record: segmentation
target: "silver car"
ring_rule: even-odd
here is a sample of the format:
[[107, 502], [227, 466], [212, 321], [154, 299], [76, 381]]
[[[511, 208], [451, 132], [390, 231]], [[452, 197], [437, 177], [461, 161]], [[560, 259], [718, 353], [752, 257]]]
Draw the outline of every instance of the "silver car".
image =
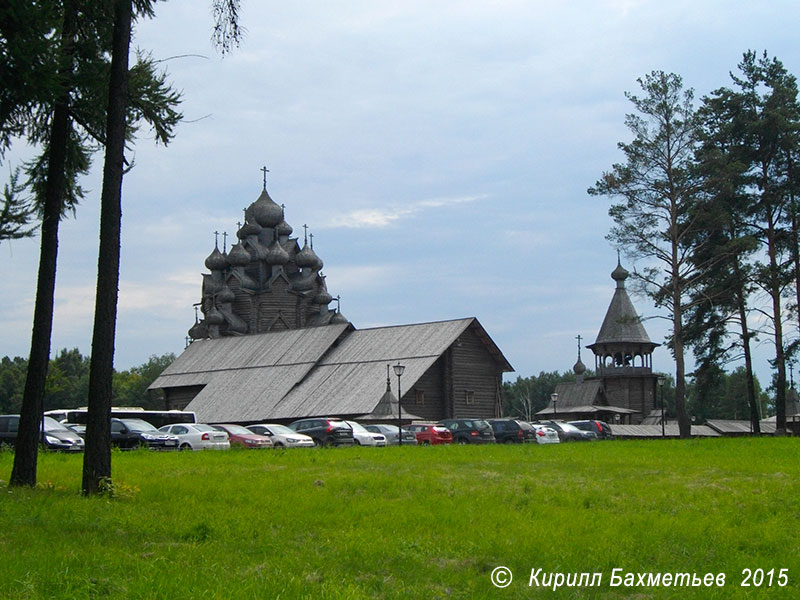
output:
[[225, 449], [230, 449], [230, 444], [228, 434], [206, 424], [192, 423], [182, 423], [162, 426], [159, 431], [179, 437], [179, 449], [184, 450]]

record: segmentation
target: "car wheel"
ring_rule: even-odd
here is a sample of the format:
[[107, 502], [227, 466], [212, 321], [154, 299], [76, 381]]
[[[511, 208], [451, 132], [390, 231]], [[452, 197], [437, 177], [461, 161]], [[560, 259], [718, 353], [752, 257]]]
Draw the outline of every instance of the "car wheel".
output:
[[284, 447], [284, 444], [281, 442], [275, 442], [274, 445], [274, 447]]
[[324, 445], [323, 441], [322, 440], [317, 438], [313, 438], [314, 443], [315, 447], [323, 447]]
[[430, 440], [424, 440], [422, 443], [422, 445], [427, 445], [425, 446], [431, 445], [431, 444]]
[[182, 443], [179, 447], [180, 450], [192, 450], [192, 446], [188, 443]]
[[458, 444], [463, 445], [467, 444], [468, 442], [468, 440], [467, 439], [462, 437], [458, 439]]

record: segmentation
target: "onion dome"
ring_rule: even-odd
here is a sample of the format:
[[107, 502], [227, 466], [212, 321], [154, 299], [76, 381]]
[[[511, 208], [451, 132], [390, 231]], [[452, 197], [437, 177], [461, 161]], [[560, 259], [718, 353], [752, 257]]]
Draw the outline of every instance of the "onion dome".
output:
[[206, 324], [202, 322], [198, 322], [191, 327], [188, 332], [189, 337], [194, 340], [201, 339], [208, 337], [208, 330]]
[[284, 265], [288, 263], [290, 258], [289, 255], [276, 239], [274, 240], [268, 250], [264, 259], [267, 264], [272, 265]]
[[227, 258], [228, 262], [233, 266], [247, 266], [251, 261], [251, 255], [241, 243], [232, 246]]
[[290, 275], [291, 290], [299, 292], [305, 292], [313, 289], [316, 278], [314, 272], [303, 276], [302, 272], [298, 272]]
[[248, 208], [246, 213], [249, 221], [253, 220], [263, 227], [274, 227], [280, 223], [283, 219], [283, 212], [280, 206], [272, 200], [265, 189], [264, 189], [257, 200]]
[[312, 248], [306, 244], [296, 256], [296, 263], [299, 268], [310, 268], [316, 270], [320, 270], [323, 266], [323, 262], [316, 254]]
[[284, 220], [283, 220], [275, 226], [275, 232], [280, 236], [289, 236], [293, 232], [293, 228]]
[[262, 228], [259, 224], [253, 221], [246, 221], [242, 227], [237, 231], [237, 237], [240, 239], [244, 239], [252, 235], [257, 235], [261, 232]]
[[617, 266], [611, 274], [612, 279], [616, 280], [619, 287], [624, 287], [624, 281], [629, 277], [629, 272], [620, 265], [619, 261]]
[[235, 298], [235, 294], [227, 285], [223, 285], [222, 289], [217, 295], [217, 301], [221, 303], [230, 303], [234, 302]]
[[210, 270], [215, 271], [220, 271], [224, 269], [227, 265], [227, 261], [223, 255], [219, 250], [216, 245], [215, 248], [210, 255], [206, 258], [205, 262], [205, 266]]
[[576, 376], [579, 376], [585, 373], [586, 369], [586, 367], [579, 357], [578, 359], [574, 366], [573, 367], [573, 371]]
[[322, 305], [326, 305], [330, 303], [333, 298], [327, 290], [323, 288], [314, 298], [313, 301], [314, 303]]
[[212, 305], [208, 312], [205, 315], [205, 322], [211, 325], [219, 325], [224, 322], [224, 318], [222, 314]]

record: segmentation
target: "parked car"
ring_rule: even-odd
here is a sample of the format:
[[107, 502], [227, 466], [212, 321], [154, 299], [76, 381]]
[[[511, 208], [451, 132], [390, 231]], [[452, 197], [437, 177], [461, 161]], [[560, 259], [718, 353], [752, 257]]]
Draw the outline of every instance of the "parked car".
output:
[[516, 419], [506, 418], [500, 419], [491, 419], [487, 421], [492, 427], [495, 437], [497, 443], [513, 443], [536, 442], [536, 432], [534, 428], [530, 423]]
[[486, 420], [478, 419], [447, 419], [439, 422], [439, 424], [449, 429], [453, 437], [454, 443], [462, 444], [475, 443], [473, 444], [492, 443], [496, 441], [492, 426]]
[[158, 430], [151, 424], [140, 419], [122, 419], [112, 418], [110, 426], [111, 444], [122, 449], [133, 449], [143, 447], [160, 450], [177, 449], [179, 442], [178, 437]]
[[402, 445], [416, 445], [418, 444], [416, 435], [412, 432], [404, 429], [400, 430], [397, 425], [385, 424], [369, 424], [364, 426], [369, 431], [382, 434], [386, 437], [387, 445], [398, 445], [398, 430], [402, 431]]
[[317, 446], [350, 446], [354, 445], [353, 429], [343, 420], [335, 418], [308, 418], [306, 419], [301, 419], [290, 424], [289, 428], [297, 432], [302, 433], [311, 437]]
[[387, 445], [386, 438], [383, 434], [370, 431], [360, 424], [354, 421], [344, 421], [350, 426], [353, 431], [354, 441], [356, 445], [382, 447]]
[[596, 435], [592, 432], [589, 432], [579, 429], [573, 425], [560, 421], [539, 421], [538, 424], [542, 424], [550, 427], [556, 430], [561, 442], [580, 441], [593, 441], [597, 439]]
[[611, 427], [606, 422], [597, 420], [581, 420], [577, 421], [570, 421], [569, 423], [581, 430], [594, 432], [599, 439], [604, 440], [613, 439], [613, 433]]
[[531, 425], [535, 429], [536, 441], [539, 444], [543, 444], [560, 443], [560, 439], [557, 431], [549, 426], [539, 424]]
[[275, 424], [258, 424], [247, 426], [247, 429], [257, 434], [269, 437], [272, 441], [274, 447], [314, 447], [314, 441], [310, 436], [294, 431], [285, 425]]
[[415, 434], [418, 444], [425, 445], [449, 444], [453, 442], [453, 436], [449, 429], [441, 425], [435, 424], [413, 423], [402, 428]]
[[[44, 442], [44, 447], [50, 450], [56, 450], [70, 452], [79, 452], [85, 450], [84, 441], [81, 436], [65, 427], [53, 418], [45, 416], [43, 420], [44, 432], [42, 437], [42, 424], [39, 428], [39, 439]], [[17, 413], [9, 415], [0, 415], [0, 445], [15, 446], [17, 437], [20, 417]]]
[[249, 449], [257, 449], [270, 448], [273, 446], [272, 441], [269, 437], [257, 434], [240, 425], [230, 424], [212, 424], [213, 427], [228, 434], [231, 447], [236, 446], [243, 447]]
[[225, 449], [230, 449], [230, 444], [228, 434], [215, 428], [208, 424], [190, 423], [182, 423], [178, 424], [166, 425], [159, 428], [159, 431], [177, 436], [179, 439], [179, 449], [184, 450]]

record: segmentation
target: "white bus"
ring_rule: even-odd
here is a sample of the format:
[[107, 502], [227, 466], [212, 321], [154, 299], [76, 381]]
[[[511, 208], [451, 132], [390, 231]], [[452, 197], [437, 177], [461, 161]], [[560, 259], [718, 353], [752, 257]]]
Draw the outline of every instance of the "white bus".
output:
[[[180, 423], [196, 423], [196, 414], [192, 411], [172, 410], [147, 410], [141, 407], [111, 407], [111, 418], [134, 418], [143, 420], [158, 428], [169, 424]], [[44, 414], [53, 418], [62, 423], [79, 424], [85, 425], [87, 421], [87, 407], [78, 407], [80, 408], [47, 410]]]

